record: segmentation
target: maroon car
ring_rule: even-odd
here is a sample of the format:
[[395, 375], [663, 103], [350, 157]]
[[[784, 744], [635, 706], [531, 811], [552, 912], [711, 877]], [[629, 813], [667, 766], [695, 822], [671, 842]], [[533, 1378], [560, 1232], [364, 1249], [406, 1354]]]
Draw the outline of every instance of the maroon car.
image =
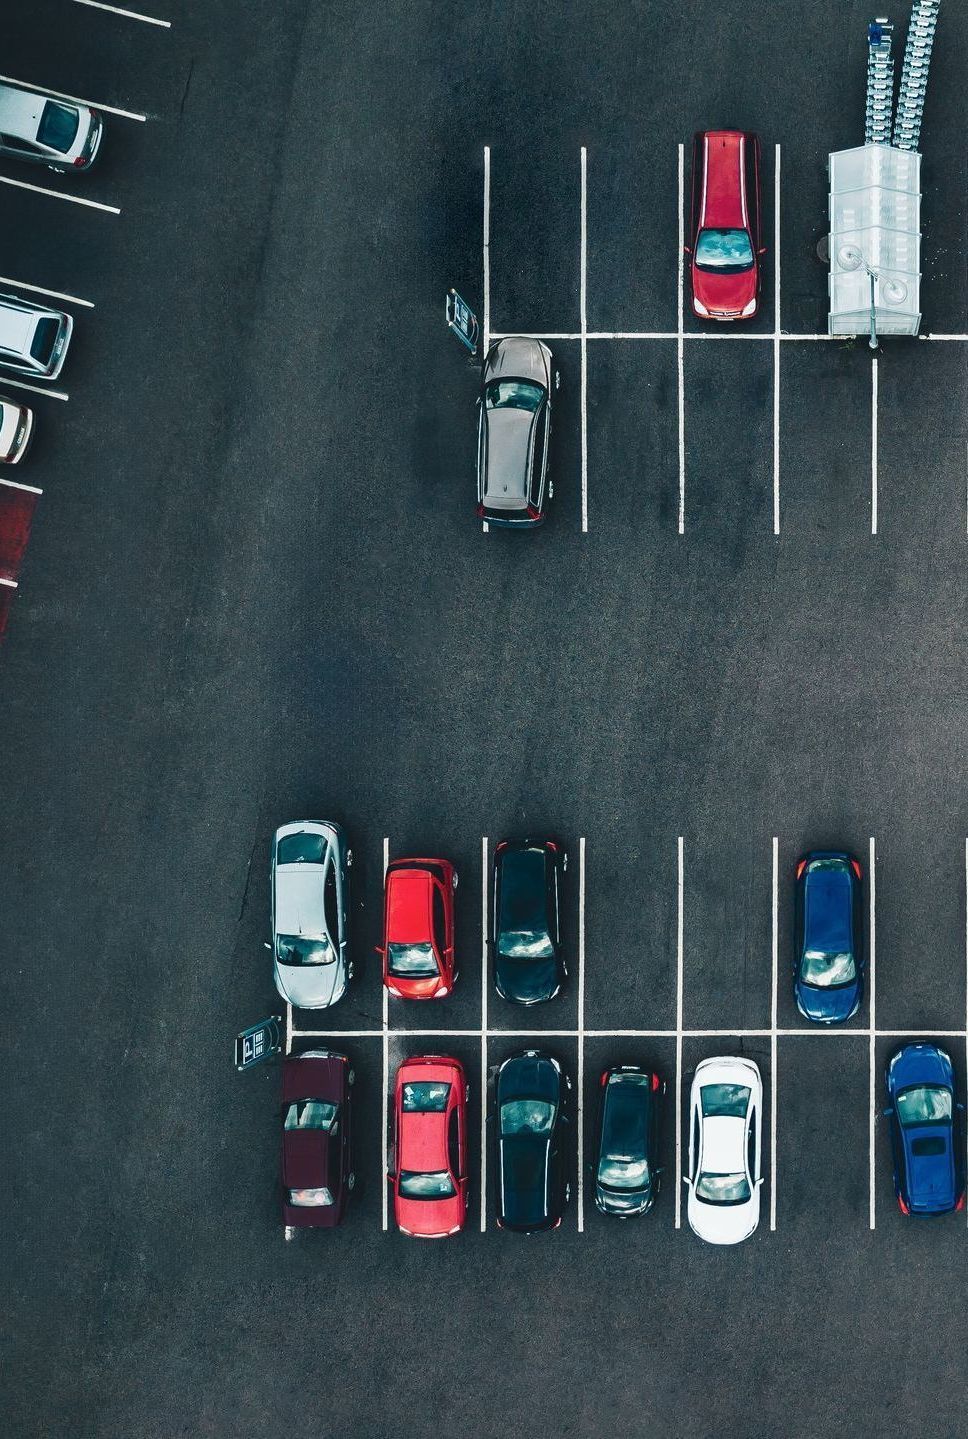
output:
[[351, 1168], [351, 1089], [355, 1075], [346, 1056], [325, 1050], [312, 1050], [287, 1058], [283, 1064], [283, 1147], [282, 1162], [283, 1214], [287, 1240], [292, 1237], [296, 1229], [306, 1227], [334, 1227], [341, 1222], [355, 1177]]

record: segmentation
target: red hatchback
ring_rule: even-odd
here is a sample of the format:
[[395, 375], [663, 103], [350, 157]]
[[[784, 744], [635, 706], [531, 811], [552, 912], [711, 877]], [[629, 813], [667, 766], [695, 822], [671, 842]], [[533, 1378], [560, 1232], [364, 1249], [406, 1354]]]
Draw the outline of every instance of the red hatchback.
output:
[[760, 186], [760, 147], [756, 135], [730, 130], [700, 132], [694, 137], [690, 239], [685, 252], [692, 257], [691, 268], [694, 313], [699, 317], [723, 321], [751, 318], [756, 314], [761, 280], [759, 259], [765, 252], [761, 245]]
[[388, 1177], [393, 1190], [395, 1223], [403, 1234], [428, 1238], [444, 1237], [461, 1231], [467, 1212], [467, 1084], [464, 1070], [459, 1060], [444, 1056], [425, 1056], [404, 1060], [397, 1073], [394, 1108], [394, 1138], [396, 1169]]
[[351, 1096], [354, 1074], [346, 1055], [317, 1049], [284, 1059], [282, 1070], [283, 1094], [283, 1146], [282, 1161], [283, 1217], [288, 1240], [299, 1227], [334, 1227], [341, 1222], [355, 1177], [351, 1168]]
[[454, 894], [457, 884], [457, 872], [449, 861], [441, 859], [412, 858], [392, 861], [386, 871], [383, 943], [377, 948], [383, 959], [384, 983], [391, 994], [408, 999], [441, 999], [452, 990], [456, 977], [454, 954]]

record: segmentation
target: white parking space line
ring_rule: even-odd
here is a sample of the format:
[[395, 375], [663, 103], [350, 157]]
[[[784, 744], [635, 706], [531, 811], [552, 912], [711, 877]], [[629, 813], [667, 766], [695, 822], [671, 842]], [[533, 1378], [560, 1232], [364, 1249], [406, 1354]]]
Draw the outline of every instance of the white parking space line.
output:
[[16, 589], [19, 587], [17, 582], [11, 579], [0, 576], [0, 586], [12, 589]]
[[106, 3], [102, 0], [75, 0], [75, 2], [86, 6], [159, 27], [171, 29], [170, 21]]
[[[769, 1039], [774, 1031], [768, 1027], [732, 1028], [707, 1029], [587, 1028], [581, 1031], [586, 1039], [632, 1038], [637, 1039], [675, 1039], [680, 1033], [684, 1039], [731, 1038], [742, 1040], [756, 1038]], [[441, 1039], [470, 1037], [538, 1039], [547, 1038], [578, 1039], [578, 1028], [544, 1029], [477, 1028], [432, 1028], [388, 1027], [386, 1032], [389, 1038], [427, 1037]], [[777, 1028], [778, 1038], [871, 1039], [871, 1029], [864, 1027], [833, 1029], [818, 1026], [814, 1028]], [[966, 1029], [893, 1029], [876, 1029], [875, 1038], [907, 1039], [966, 1038]], [[383, 1039], [383, 1027], [360, 1029], [301, 1029], [293, 1027], [293, 1038], [368, 1038]]]
[[40, 294], [87, 308], [94, 308], [94, 302], [63, 292], [53, 290], [4, 276], [0, 276], [0, 285], [8, 285], [14, 288]]
[[26, 390], [32, 393], [53, 398], [65, 402], [70, 398], [67, 392], [50, 389], [20, 381], [5, 376], [2, 382], [5, 387], [13, 387]]
[[775, 318], [773, 341], [773, 501], [773, 526], [775, 536], [780, 534], [780, 365], [781, 309], [780, 244], [780, 173], [781, 161], [780, 144], [775, 144], [774, 228], [774, 295]]
[[[382, 1228], [385, 1232], [388, 1228], [388, 1091], [389, 1069], [389, 993], [381, 975], [382, 1005], [382, 1111], [381, 1142]], [[383, 837], [383, 870], [384, 886], [389, 860], [389, 837]]]
[[[678, 517], [678, 534], [684, 534], [685, 478], [685, 426], [684, 403], [684, 341], [683, 318], [684, 278], [684, 146], [681, 142], [678, 146], [678, 250], [677, 273], [677, 335], [678, 433], [679, 504]], [[680, 1176], [677, 1180], [677, 1228], [679, 1224], [678, 1199], [681, 1180]]]
[[869, 868], [868, 883], [869, 905], [869, 958], [868, 962], [869, 986], [869, 1024], [870, 1028], [869, 1049], [869, 1229], [875, 1230], [875, 1168], [876, 1064], [876, 1002], [875, 979], [876, 944], [875, 913], [876, 886], [875, 853], [875, 839], [872, 835], [869, 840]]
[[587, 449], [587, 188], [587, 149], [582, 145], [580, 155], [581, 169], [580, 220], [580, 395], [581, 412], [580, 425], [581, 457], [581, 528], [583, 534], [588, 532], [588, 472]]
[[[684, 858], [683, 837], [679, 836], [677, 842], [677, 955], [675, 1092], [675, 1229], [681, 1228], [682, 1164], [681, 1151], [681, 1101], [682, 1079], [684, 937], [683, 900], [684, 888]], [[680, 145], [680, 166], [683, 149]]]
[[284, 1052], [286, 1056], [290, 1055], [293, 1036], [293, 1006], [288, 1000], [286, 1003], [285, 1026], [285, 1043]]
[[56, 98], [124, 118], [143, 123], [148, 117], [144, 114], [123, 109], [33, 84], [10, 76], [0, 75], [0, 81], [36, 93]]
[[120, 207], [115, 206], [67, 193], [0, 175], [0, 182], [8, 185], [81, 205], [81, 206], [119, 215], [121, 211]]
[[777, 1033], [778, 997], [778, 837], [774, 836], [772, 842], [772, 914], [771, 937], [772, 966], [771, 1035], [771, 1105], [770, 1114], [771, 1136], [770, 1229], [773, 1233], [776, 1228], [776, 1192], [778, 1165], [777, 1156], [777, 1120], [778, 1056]]
[[878, 359], [876, 355], [872, 358], [871, 430], [871, 534], [876, 536], [878, 524]]
[[480, 1231], [485, 1233], [487, 1221], [486, 1190], [487, 1174], [487, 1072], [488, 1062], [487, 1039], [488, 1005], [488, 894], [489, 878], [488, 855], [488, 839], [486, 835], [482, 839], [482, 897], [481, 920], [482, 941], [481, 962], [481, 999], [480, 1074], [481, 1092], [480, 1096], [481, 1116], [480, 1145]]
[[0, 477], [0, 486], [20, 490], [40, 496], [43, 494], [43, 490], [39, 487], [10, 479]]
[[584, 1232], [584, 1089], [585, 1053], [584, 1015], [585, 1011], [585, 874], [586, 841], [582, 836], [579, 841], [579, 907], [577, 1000], [578, 1010], [577, 1079], [577, 1149], [578, 1159], [577, 1192], [578, 1232]]

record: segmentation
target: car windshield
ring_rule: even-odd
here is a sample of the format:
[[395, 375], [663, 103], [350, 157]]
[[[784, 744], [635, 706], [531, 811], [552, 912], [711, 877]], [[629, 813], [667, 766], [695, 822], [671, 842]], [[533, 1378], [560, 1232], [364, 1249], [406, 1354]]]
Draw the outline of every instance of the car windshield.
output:
[[819, 988], [832, 988], [852, 983], [856, 977], [856, 968], [853, 955], [849, 953], [829, 953], [816, 950], [807, 950], [804, 955], [801, 967], [801, 977], [804, 983]]
[[327, 845], [323, 834], [305, 832], [285, 835], [277, 843], [277, 864], [301, 863], [322, 863], [325, 857]]
[[291, 1103], [286, 1113], [284, 1125], [286, 1130], [303, 1129], [312, 1129], [326, 1131], [332, 1131], [335, 1127], [338, 1109], [337, 1104], [316, 1100], [304, 1100]]
[[622, 1158], [615, 1156], [603, 1156], [599, 1166], [598, 1180], [604, 1187], [623, 1190], [636, 1190], [645, 1187], [649, 1181], [649, 1168], [647, 1159]]
[[507, 1137], [518, 1135], [547, 1135], [551, 1133], [555, 1115], [555, 1106], [546, 1100], [535, 1098], [525, 1098], [505, 1102], [501, 1108], [501, 1135]]
[[598, 1181], [608, 1187], [627, 1189], [641, 1188], [649, 1182], [649, 1169], [647, 1157], [649, 1110], [651, 1083], [649, 1075], [630, 1074], [611, 1080], [606, 1089]]
[[728, 1174], [704, 1172], [700, 1174], [695, 1187], [696, 1196], [705, 1202], [725, 1205], [742, 1203], [749, 1200], [751, 1193], [747, 1178], [743, 1173]]
[[277, 951], [279, 963], [294, 966], [307, 966], [322, 965], [334, 962], [337, 954], [327, 938], [316, 938], [310, 939], [299, 936], [281, 935], [277, 941]]
[[451, 1088], [450, 1083], [433, 1081], [417, 1081], [404, 1084], [402, 1094], [402, 1111], [408, 1113], [442, 1113], [446, 1111]]
[[498, 949], [501, 955], [518, 959], [548, 959], [554, 957], [554, 946], [548, 931], [546, 864], [544, 852], [537, 848], [509, 852], [503, 859], [500, 884], [500, 911], [498, 917]]
[[298, 1189], [289, 1189], [289, 1203], [296, 1207], [306, 1207], [329, 1206], [334, 1203], [333, 1195], [329, 1189], [325, 1187], [318, 1188]]
[[952, 1116], [952, 1097], [950, 1091], [942, 1087], [925, 1085], [906, 1089], [897, 1095], [897, 1111], [902, 1126], [943, 1123], [949, 1121]]
[[49, 363], [59, 331], [59, 321], [49, 317], [44, 317], [38, 322], [30, 348], [31, 357], [40, 364], [45, 365]]
[[414, 1200], [441, 1199], [453, 1197], [456, 1191], [451, 1176], [447, 1171], [429, 1172], [401, 1171], [398, 1178], [398, 1192], [401, 1197]]
[[388, 947], [389, 970], [391, 974], [403, 977], [432, 977], [438, 974], [438, 969], [431, 943], [409, 944], [391, 943]]
[[501, 932], [499, 948], [502, 955], [517, 959], [546, 959], [554, 957], [554, 946], [546, 931], [540, 932], [523, 930]]
[[43, 109], [37, 138], [40, 143], [64, 154], [70, 149], [77, 135], [79, 124], [79, 112], [49, 99]]
[[513, 408], [536, 412], [540, 406], [544, 395], [542, 388], [534, 384], [519, 380], [493, 381], [486, 389], [486, 405], [488, 409]]
[[753, 263], [753, 251], [748, 232], [740, 229], [717, 229], [705, 228], [700, 231], [696, 244], [695, 259], [697, 266], [702, 269], [728, 273], [736, 273], [750, 268]]
[[745, 1118], [751, 1089], [742, 1085], [724, 1083], [705, 1085], [701, 1091], [702, 1114], [707, 1117], [734, 1117]]

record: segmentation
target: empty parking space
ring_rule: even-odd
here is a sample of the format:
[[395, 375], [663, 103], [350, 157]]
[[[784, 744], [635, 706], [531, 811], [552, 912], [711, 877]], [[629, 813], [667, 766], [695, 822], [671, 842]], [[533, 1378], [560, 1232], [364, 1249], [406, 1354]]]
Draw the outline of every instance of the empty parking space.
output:
[[498, 144], [490, 146], [490, 332], [575, 332], [580, 328], [581, 169], [579, 148], [530, 149], [528, 165], [521, 165], [521, 156]]
[[822, 1034], [788, 1039], [781, 1046], [778, 1059], [777, 1192], [778, 1229], [795, 1236], [795, 1243], [820, 1248], [849, 1233], [859, 1241], [867, 1225], [869, 1197], [867, 1092], [868, 1086], [868, 1048], [864, 1037], [845, 1038]]
[[[675, 254], [677, 242], [675, 203], [677, 183], [677, 150], [673, 143], [644, 152], [639, 137], [632, 141], [591, 149], [588, 158], [587, 324], [590, 332], [676, 331], [676, 296], [674, 272], [668, 263]], [[613, 222], [617, 212], [624, 216], [621, 227]]]
[[769, 343], [740, 342], [741, 355], [733, 344], [693, 342], [685, 348], [685, 506], [687, 530], [715, 527], [717, 535], [735, 533], [738, 543], [755, 538], [757, 530], [772, 531], [773, 437], [772, 421], [773, 349]]
[[942, 828], [892, 835], [889, 840], [882, 838], [878, 849], [878, 995], [878, 1027], [919, 1030], [963, 1028], [966, 990], [964, 933], [965, 895], [963, 836], [949, 823]]
[[685, 943], [684, 1008], [685, 1028], [738, 1029], [770, 1027], [772, 999], [772, 867], [770, 838], [734, 827], [710, 814], [699, 833], [686, 836], [684, 917]]

